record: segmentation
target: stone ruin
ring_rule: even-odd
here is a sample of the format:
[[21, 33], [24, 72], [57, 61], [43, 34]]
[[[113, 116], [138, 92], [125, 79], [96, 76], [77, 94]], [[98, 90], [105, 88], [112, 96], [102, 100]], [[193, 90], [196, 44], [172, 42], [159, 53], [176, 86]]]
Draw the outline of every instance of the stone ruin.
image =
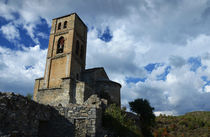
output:
[[[0, 137], [96, 137], [94, 136], [100, 137], [104, 136], [104, 132], [101, 126], [101, 122], [102, 110], [104, 102], [101, 102], [99, 98], [95, 101], [96, 97], [89, 97], [94, 99], [94, 105], [89, 105], [85, 104], [81, 105], [77, 104], [70, 104], [66, 107], [58, 106], [53, 106], [40, 104], [34, 101], [20, 95], [12, 93], [6, 92], [4, 93], [0, 92]], [[92, 101], [90, 100], [88, 104]]]

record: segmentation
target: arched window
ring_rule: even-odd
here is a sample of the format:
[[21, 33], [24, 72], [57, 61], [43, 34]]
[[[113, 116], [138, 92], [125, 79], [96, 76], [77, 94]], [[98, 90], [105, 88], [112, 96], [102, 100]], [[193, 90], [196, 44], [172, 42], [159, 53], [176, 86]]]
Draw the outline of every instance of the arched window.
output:
[[84, 49], [83, 45], [81, 45], [80, 54], [80, 58], [82, 59], [84, 55]]
[[63, 28], [67, 28], [67, 21], [65, 21], [64, 24]]
[[76, 54], [79, 55], [79, 41], [77, 39], [76, 44]]
[[60, 37], [58, 41], [57, 48], [57, 53], [63, 53], [64, 45], [64, 37]]
[[61, 28], [61, 23], [59, 23], [58, 26], [58, 30], [62, 29]]

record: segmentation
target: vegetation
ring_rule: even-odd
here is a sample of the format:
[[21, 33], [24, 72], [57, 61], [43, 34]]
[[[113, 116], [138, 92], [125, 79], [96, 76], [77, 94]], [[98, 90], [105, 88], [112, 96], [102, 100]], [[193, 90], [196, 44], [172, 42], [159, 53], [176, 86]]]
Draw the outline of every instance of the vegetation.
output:
[[209, 137], [210, 135], [210, 112], [190, 112], [192, 113], [188, 113], [182, 116], [171, 116], [161, 115], [157, 117], [156, 118], [156, 125], [153, 132], [154, 137]]
[[155, 116], [153, 112], [154, 108], [150, 106], [150, 103], [145, 99], [137, 99], [132, 102], [129, 102], [130, 107], [131, 111], [135, 112], [139, 118], [140, 119], [140, 123], [143, 135], [146, 137], [151, 137], [152, 135], [152, 131], [151, 133], [152, 128], [155, 124]]
[[26, 97], [30, 100], [32, 100], [33, 96], [31, 93], [27, 93]]
[[139, 127], [136, 125], [135, 121], [128, 117], [127, 113], [123, 110], [121, 110], [121, 108], [114, 104], [112, 104], [106, 109], [103, 118], [103, 125], [105, 128], [113, 133], [112, 136], [117, 137], [142, 137], [141, 131]]
[[126, 112], [126, 109], [124, 108], [121, 109], [118, 105], [112, 104], [108, 107], [107, 107], [103, 116], [103, 125], [109, 132], [111, 137], [148, 137], [152, 136], [157, 137], [210, 137], [210, 112], [193, 112], [180, 116], [171, 116], [161, 115], [156, 118], [153, 112], [154, 108], [152, 108], [147, 100], [143, 99], [137, 99], [132, 102], [129, 102], [130, 107], [131, 111], [135, 112], [136, 114], [130, 112]]

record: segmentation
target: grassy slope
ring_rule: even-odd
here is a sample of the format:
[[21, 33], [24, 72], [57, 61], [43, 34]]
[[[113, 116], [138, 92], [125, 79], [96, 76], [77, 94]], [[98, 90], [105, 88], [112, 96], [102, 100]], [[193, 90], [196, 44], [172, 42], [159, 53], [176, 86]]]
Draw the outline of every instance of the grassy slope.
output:
[[210, 112], [203, 112], [200, 111], [196, 112], [191, 112], [181, 116], [168, 116], [162, 115], [158, 117], [156, 117], [157, 126], [154, 128], [154, 132], [153, 132], [155, 137], [165, 137], [163, 136], [170, 137], [210, 137]]

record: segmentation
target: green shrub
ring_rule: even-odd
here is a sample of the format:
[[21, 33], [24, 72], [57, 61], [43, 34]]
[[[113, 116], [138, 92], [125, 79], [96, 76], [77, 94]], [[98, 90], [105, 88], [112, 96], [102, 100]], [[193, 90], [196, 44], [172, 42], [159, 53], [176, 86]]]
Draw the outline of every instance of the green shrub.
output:
[[105, 111], [104, 115], [103, 116], [103, 126], [114, 134], [114, 136], [125, 137], [129, 136], [136, 137], [141, 137], [142, 135], [140, 129], [136, 126], [135, 121], [134, 121], [127, 117], [127, 115], [125, 111], [121, 110], [121, 108], [114, 104], [111, 104]]
[[33, 97], [34, 96], [30, 93], [29, 92], [26, 96], [30, 101]]

